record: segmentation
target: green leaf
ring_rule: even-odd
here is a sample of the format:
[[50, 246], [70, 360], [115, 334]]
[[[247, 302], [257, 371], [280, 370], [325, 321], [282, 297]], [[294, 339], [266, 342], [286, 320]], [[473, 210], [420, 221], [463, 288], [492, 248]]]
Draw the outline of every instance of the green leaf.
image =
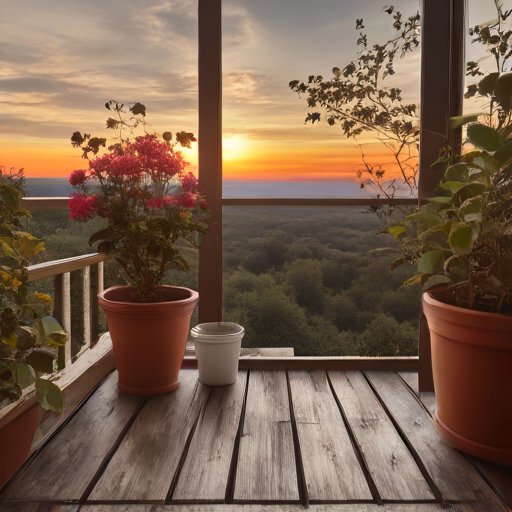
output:
[[46, 410], [51, 410], [52, 412], [61, 413], [63, 409], [63, 396], [60, 388], [50, 381], [45, 379], [37, 378], [35, 383], [36, 389], [36, 394], [39, 404]]
[[496, 130], [482, 124], [477, 123], [468, 126], [467, 131], [467, 135], [471, 143], [475, 146], [491, 152], [497, 151], [504, 143], [503, 139]]
[[26, 364], [19, 363], [15, 363], [15, 368], [16, 382], [22, 390], [35, 382], [35, 373], [33, 369], [30, 365]]
[[437, 196], [437, 197], [428, 198], [428, 201], [445, 204], [450, 204], [452, 203], [453, 199], [452, 197], [441, 196]]
[[467, 222], [481, 222], [482, 220], [482, 214], [479, 212], [475, 213], [469, 213], [464, 215], [464, 221]]
[[396, 241], [401, 235], [406, 233], [406, 229], [402, 226], [391, 226], [393, 227], [389, 227], [388, 232], [393, 236]]
[[426, 277], [425, 274], [417, 274], [412, 277], [404, 282], [403, 286], [408, 287], [406, 286], [411, 286], [415, 284], [419, 284], [424, 276]]
[[497, 97], [501, 97], [512, 96], [512, 72], [507, 72], [509, 73], [504, 73], [499, 76], [495, 83], [494, 88], [494, 95]]
[[480, 81], [478, 85], [478, 91], [480, 95], [484, 96], [488, 95], [492, 95], [495, 88], [495, 85], [500, 75], [497, 71], [493, 73], [490, 73], [485, 76]]
[[442, 265], [444, 258], [445, 251], [441, 250], [433, 250], [423, 254], [418, 263], [418, 270], [423, 273], [428, 274], [435, 274]]
[[47, 350], [41, 349], [36, 349], [31, 352], [27, 358], [27, 362], [37, 371], [43, 373], [52, 373], [54, 370], [54, 362], [56, 358], [54, 354]]
[[115, 230], [113, 226], [108, 226], [108, 227], [100, 230], [96, 232], [91, 235], [88, 242], [90, 246], [93, 246], [96, 242], [101, 241], [112, 241], [115, 234]]
[[472, 122], [477, 122], [480, 115], [484, 115], [482, 113], [478, 114], [468, 114], [461, 116], [450, 117], [450, 130], [454, 130], [459, 127], [469, 123]]
[[16, 189], [6, 184], [2, 184], [0, 191], [0, 195], [8, 208], [12, 211], [19, 208], [19, 204], [22, 194]]
[[469, 173], [469, 169], [467, 165], [460, 163], [448, 167], [445, 173], [444, 179], [448, 181], [463, 182], [467, 181]]
[[60, 325], [58, 321], [53, 318], [49, 316], [48, 316], [41, 319], [41, 324], [43, 329], [43, 333], [42, 334], [47, 336], [53, 333], [58, 332], [62, 332], [63, 330], [62, 326]]
[[28, 259], [33, 257], [44, 251], [45, 247], [44, 242], [38, 239], [27, 233], [21, 232], [17, 232], [20, 249], [20, 253], [22, 257]]
[[28, 350], [35, 347], [37, 341], [37, 337], [38, 333], [34, 328], [27, 326], [18, 326], [16, 329], [16, 333], [18, 337], [17, 350]]
[[440, 187], [446, 190], [449, 190], [455, 192], [465, 186], [465, 183], [461, 182], [453, 181], [445, 181], [441, 183]]
[[432, 288], [432, 287], [444, 284], [449, 284], [452, 282], [449, 277], [442, 275], [434, 275], [427, 280], [422, 289], [422, 291], [425, 291]]
[[407, 260], [405, 257], [399, 257], [392, 262], [390, 266], [390, 271], [392, 272], [397, 268], [408, 261]]
[[470, 253], [473, 245], [474, 239], [473, 231], [471, 227], [464, 225], [460, 225], [454, 229], [450, 235], [448, 240], [451, 248], [458, 254], [466, 254]]
[[503, 166], [504, 164], [509, 163], [512, 159], [512, 140], [506, 143], [498, 150], [493, 155], [499, 166]]

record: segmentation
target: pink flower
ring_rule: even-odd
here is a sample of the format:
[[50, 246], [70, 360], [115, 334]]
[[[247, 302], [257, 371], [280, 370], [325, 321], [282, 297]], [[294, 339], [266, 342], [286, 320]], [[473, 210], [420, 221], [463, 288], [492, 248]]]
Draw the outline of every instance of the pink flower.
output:
[[68, 178], [68, 182], [69, 182], [71, 186], [76, 187], [82, 186], [88, 178], [87, 174], [85, 170], [74, 170]]
[[69, 204], [69, 212], [71, 220], [86, 220], [92, 217], [94, 213], [96, 207], [98, 203], [98, 198], [96, 195], [88, 196], [85, 194], [75, 194], [70, 197]]
[[163, 199], [156, 198], [148, 200], [145, 203], [148, 208], [160, 208], [165, 204], [165, 200]]
[[174, 203], [178, 206], [186, 208], [192, 208], [196, 207], [197, 199], [195, 195], [188, 192], [186, 192], [179, 195], [174, 199]]
[[184, 192], [189, 192], [194, 194], [200, 192], [201, 188], [198, 181], [192, 172], [187, 173], [189, 174], [184, 175], [181, 181], [182, 188]]

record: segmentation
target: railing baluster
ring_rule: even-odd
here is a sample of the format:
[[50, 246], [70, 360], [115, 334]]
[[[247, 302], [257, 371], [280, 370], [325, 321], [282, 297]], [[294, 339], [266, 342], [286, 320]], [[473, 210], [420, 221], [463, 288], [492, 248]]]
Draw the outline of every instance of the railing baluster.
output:
[[66, 273], [55, 276], [55, 292], [54, 315], [64, 330], [68, 335], [68, 340], [65, 346], [58, 348], [58, 368], [63, 369], [71, 360], [71, 306], [70, 273]]
[[90, 347], [91, 343], [91, 317], [90, 319], [91, 311], [91, 267], [87, 267], [82, 270], [82, 282], [83, 304], [83, 332], [84, 344], [81, 348], [80, 352]]

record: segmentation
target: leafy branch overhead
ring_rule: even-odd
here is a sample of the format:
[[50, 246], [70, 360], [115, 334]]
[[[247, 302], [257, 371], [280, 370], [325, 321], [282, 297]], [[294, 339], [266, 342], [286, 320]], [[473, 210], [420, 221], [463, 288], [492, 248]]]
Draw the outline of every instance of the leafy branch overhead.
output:
[[[146, 106], [139, 102], [126, 104], [114, 100], [110, 100], [105, 104], [105, 108], [111, 112], [114, 116], [107, 119], [106, 124], [106, 128], [114, 131], [116, 135], [113, 140], [113, 144], [108, 147], [108, 151], [115, 151], [121, 156], [124, 152], [124, 147], [126, 143], [135, 138], [135, 130], [141, 125], [144, 133], [148, 133], [147, 128], [149, 125], [146, 121]], [[106, 147], [107, 139], [99, 137], [94, 137], [90, 134], [75, 131], [71, 137], [71, 143], [73, 147], [82, 149], [83, 153], [81, 158], [88, 159], [90, 154], [97, 155], [101, 149]], [[178, 144], [189, 149], [191, 148], [191, 143], [197, 141], [193, 134], [185, 131], [180, 131], [175, 135], [176, 140], [174, 145]], [[164, 132], [163, 139], [171, 146], [173, 136], [171, 132]], [[123, 115], [128, 114], [131, 116], [127, 118]]]
[[[510, 71], [510, 59], [512, 55], [512, 30], [508, 28], [506, 22], [512, 14], [512, 9], [508, 10], [503, 9], [502, 2], [494, 0], [497, 13], [497, 18], [489, 22], [477, 25], [469, 29], [469, 33], [473, 38], [471, 42], [480, 44], [485, 47], [493, 61], [495, 71], [485, 74], [480, 67], [484, 59], [478, 62], [468, 61], [466, 67], [466, 77], [481, 77], [478, 82], [469, 85], [464, 96], [467, 99], [474, 97], [483, 97], [488, 99], [487, 124], [501, 131], [505, 126], [510, 126], [512, 118], [512, 105], [511, 98], [508, 93], [512, 85], [512, 74], [506, 80], [503, 74]], [[501, 83], [497, 83], [499, 77]]]
[[[397, 33], [395, 37], [383, 44], [369, 45], [367, 34], [361, 31], [357, 43], [361, 50], [357, 58], [343, 68], [333, 67], [333, 78], [326, 79], [322, 76], [310, 75], [306, 83], [296, 80], [289, 82], [290, 89], [300, 95], [306, 95], [308, 107], [320, 109], [308, 113], [304, 123], [314, 123], [325, 119], [330, 126], [339, 124], [348, 138], [356, 138], [366, 132], [376, 135], [380, 142], [392, 152], [394, 161], [398, 167], [403, 180], [412, 187], [415, 185], [416, 166], [412, 157], [418, 143], [419, 131], [417, 120], [418, 104], [403, 102], [401, 89], [394, 87], [385, 87], [382, 82], [388, 77], [395, 74], [394, 64], [396, 60], [414, 51], [419, 46], [420, 14], [405, 18], [390, 5], [383, 10], [393, 17], [393, 26]], [[374, 169], [365, 162], [365, 168], [361, 173], [368, 172], [373, 178], [378, 171], [382, 179], [385, 172], [384, 168]], [[364, 30], [364, 25], [362, 19], [357, 19], [356, 30]]]

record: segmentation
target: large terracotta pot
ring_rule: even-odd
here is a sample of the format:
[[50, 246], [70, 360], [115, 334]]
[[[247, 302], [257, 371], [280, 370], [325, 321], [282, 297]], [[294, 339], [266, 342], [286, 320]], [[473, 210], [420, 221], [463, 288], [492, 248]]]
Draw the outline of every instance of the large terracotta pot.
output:
[[118, 373], [118, 386], [122, 392], [134, 395], [154, 395], [168, 392], [179, 386], [178, 378], [181, 364], [184, 356], [189, 329], [190, 319], [198, 299], [198, 292], [186, 288], [167, 286], [158, 286], [158, 292], [165, 301], [153, 303], [131, 303], [132, 288], [128, 286], [116, 286], [98, 294], [99, 303], [105, 312], [112, 341]]
[[28, 457], [34, 436], [39, 424], [39, 406], [35, 406], [21, 414], [6, 425], [0, 429], [0, 488], [23, 463]]
[[442, 303], [426, 292], [423, 296], [423, 309], [427, 319], [431, 336], [433, 373], [437, 405], [435, 417], [438, 431], [445, 441], [466, 453], [491, 461], [512, 464], [512, 317], [460, 308]]

